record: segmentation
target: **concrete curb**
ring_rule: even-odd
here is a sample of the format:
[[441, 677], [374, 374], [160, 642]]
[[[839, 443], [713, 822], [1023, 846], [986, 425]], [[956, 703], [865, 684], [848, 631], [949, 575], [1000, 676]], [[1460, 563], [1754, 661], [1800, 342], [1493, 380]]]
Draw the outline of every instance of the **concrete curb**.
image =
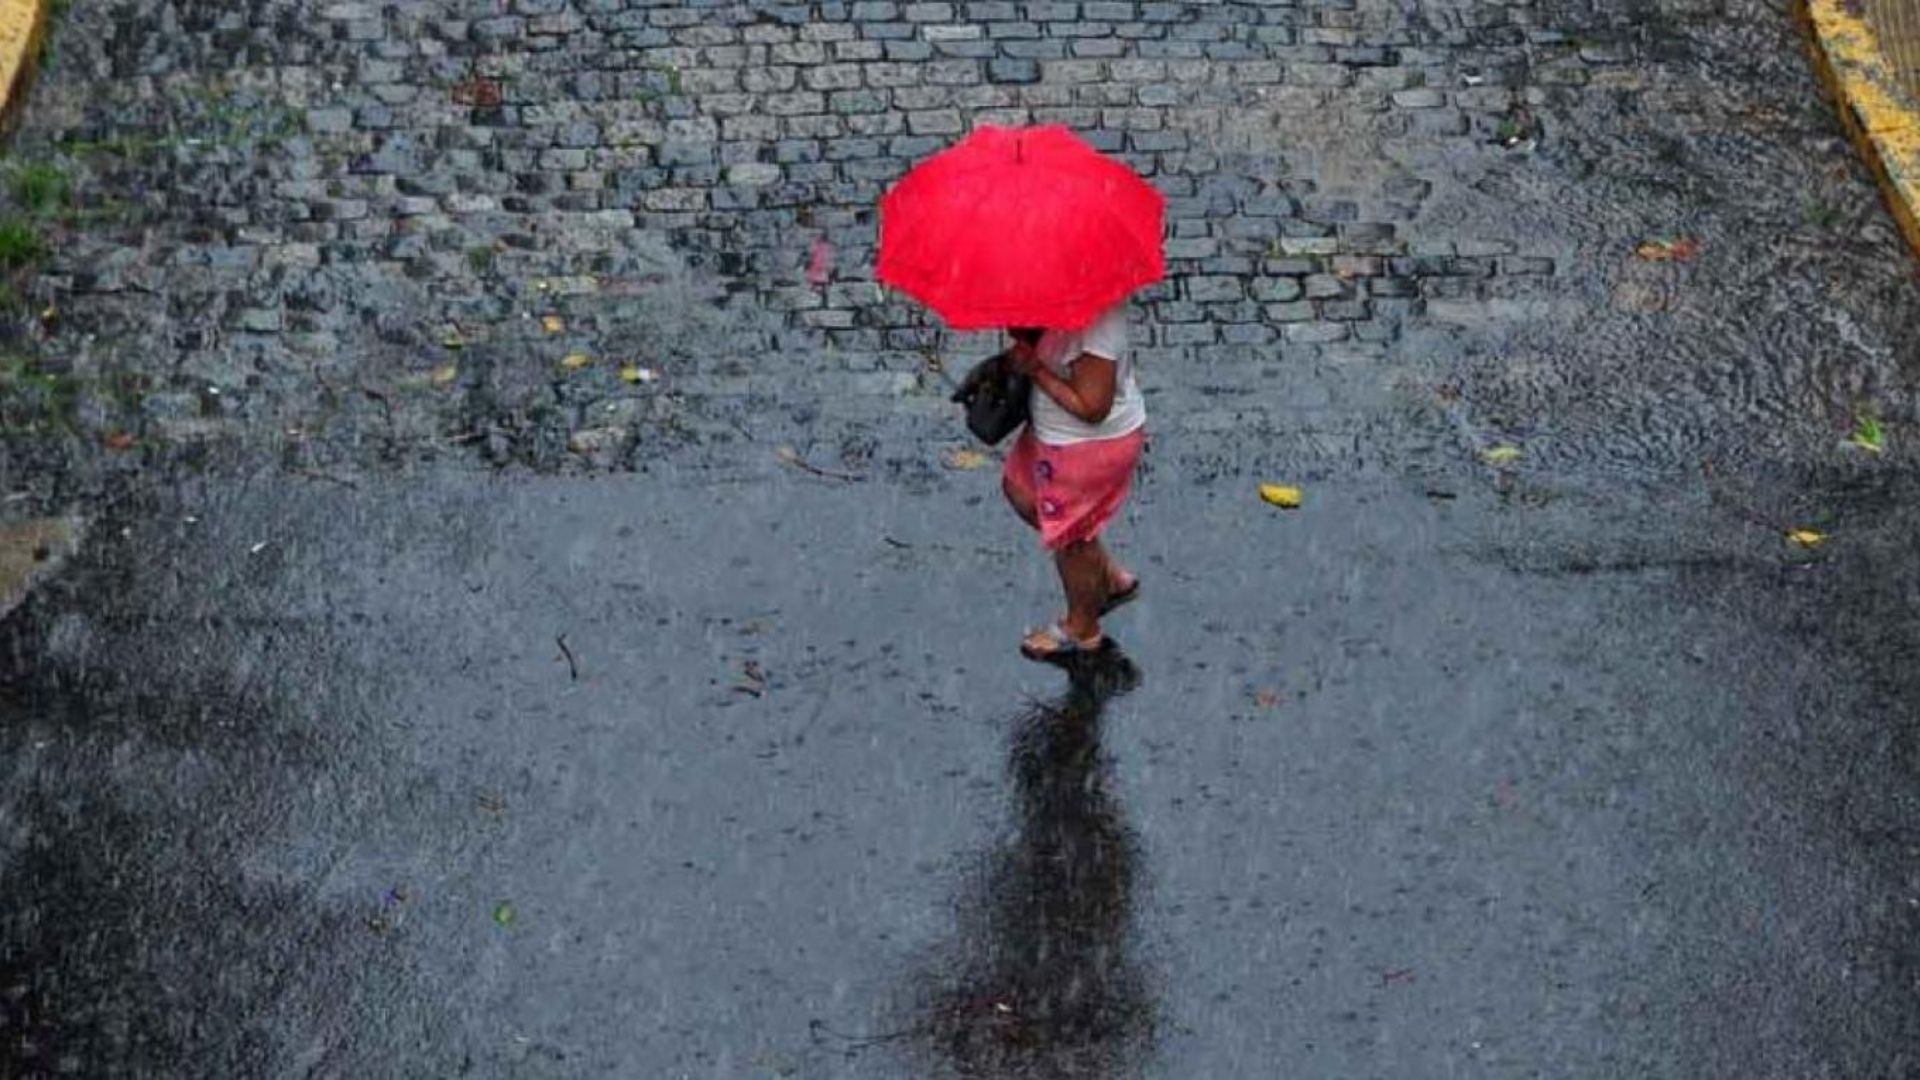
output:
[[1872, 165], [1892, 210], [1916, 255], [1920, 255], [1920, 107], [1901, 94], [1871, 29], [1860, 15], [1849, 13], [1847, 0], [1805, 0], [1801, 7], [1802, 21], [1810, 36], [1816, 70], [1836, 100], [1844, 126]]
[[37, 70], [41, 45], [48, 29], [50, 0], [0, 0], [0, 133], [11, 131]]

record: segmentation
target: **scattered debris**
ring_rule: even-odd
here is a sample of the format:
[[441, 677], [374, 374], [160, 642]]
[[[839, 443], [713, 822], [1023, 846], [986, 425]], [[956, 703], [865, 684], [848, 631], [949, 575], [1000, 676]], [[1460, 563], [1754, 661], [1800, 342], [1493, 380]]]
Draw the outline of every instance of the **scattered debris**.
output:
[[1805, 548], [1811, 549], [1817, 547], [1826, 541], [1828, 535], [1818, 530], [1802, 528], [1789, 531], [1786, 535], [1793, 542]]
[[569, 667], [570, 681], [578, 681], [578, 668], [576, 660], [568, 645], [565, 634], [560, 634], [555, 638], [562, 657]]
[[498, 80], [474, 76], [452, 86], [451, 97], [453, 104], [474, 107], [492, 107], [500, 105], [503, 100], [502, 86]]
[[560, 316], [553, 314], [549, 314], [542, 317], [541, 322], [544, 331], [549, 334], [556, 334], [565, 330], [564, 322]]
[[480, 792], [475, 797], [475, 804], [484, 812], [497, 817], [503, 815], [508, 808], [508, 804], [504, 797], [488, 792]]
[[1504, 465], [1513, 463], [1522, 457], [1522, 452], [1520, 448], [1506, 444], [1501, 444], [1487, 449], [1482, 452], [1482, 458], [1486, 463], [1494, 465]]
[[585, 353], [569, 353], [562, 359], [561, 365], [565, 370], [577, 371], [591, 364], [591, 358]]
[[1875, 453], [1882, 453], [1885, 448], [1885, 434], [1882, 426], [1876, 417], [1864, 414], [1856, 417], [1856, 427], [1848, 442], [1854, 446]]
[[1636, 247], [1635, 255], [1642, 260], [1653, 262], [1684, 261], [1691, 260], [1701, 252], [1701, 243], [1696, 238], [1686, 238], [1658, 238], [1646, 241]]
[[7, 615], [41, 582], [58, 570], [78, 548], [84, 535], [84, 522], [78, 518], [46, 518], [31, 520], [0, 523], [0, 617]]
[[831, 470], [816, 466], [804, 460], [792, 446], [781, 446], [776, 451], [776, 456], [784, 463], [810, 473], [826, 478], [856, 482], [865, 479], [862, 475]]
[[434, 385], [443, 386], [450, 384], [456, 379], [459, 373], [458, 365], [448, 362], [437, 367], [431, 372], [431, 380]]
[[1541, 132], [1541, 126], [1525, 103], [1516, 101], [1497, 124], [1493, 141], [1503, 149], [1531, 149]]
[[622, 367], [619, 372], [619, 376], [622, 381], [630, 384], [649, 383], [657, 380], [658, 374], [655, 370], [636, 364], [629, 364]]
[[516, 921], [517, 913], [514, 903], [503, 901], [495, 906], [492, 913], [492, 918], [495, 924], [502, 927], [510, 926]]
[[109, 449], [115, 451], [124, 451], [130, 449], [135, 443], [135, 438], [131, 433], [124, 431], [115, 431], [104, 438], [104, 445]]
[[1397, 982], [1414, 982], [1414, 968], [1383, 971], [1381, 986], [1387, 986]]
[[960, 470], [976, 470], [987, 464], [989, 459], [983, 452], [969, 448], [950, 449], [943, 459], [948, 468]]
[[742, 680], [733, 688], [738, 692], [745, 693], [757, 698], [764, 696], [767, 688], [767, 678], [757, 661], [749, 659], [742, 664]]
[[1303, 503], [1303, 494], [1300, 488], [1280, 485], [1262, 484], [1259, 488], [1259, 494], [1262, 500], [1277, 507], [1288, 509], [1298, 509]]
[[249, 555], [257, 555], [267, 547], [270, 541], [263, 541], [253, 544], [249, 549]]
[[358, 484], [353, 480], [333, 475], [312, 467], [301, 467], [294, 470], [297, 475], [330, 483], [352, 490], [358, 490]]

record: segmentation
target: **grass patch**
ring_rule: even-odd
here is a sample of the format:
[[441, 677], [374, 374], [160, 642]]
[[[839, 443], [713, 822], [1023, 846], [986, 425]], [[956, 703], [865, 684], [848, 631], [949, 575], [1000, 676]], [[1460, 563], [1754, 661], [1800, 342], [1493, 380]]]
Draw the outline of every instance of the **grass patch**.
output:
[[494, 266], [495, 250], [490, 246], [481, 245], [470, 247], [466, 250], [466, 262], [471, 272], [483, 274], [489, 271]]
[[41, 370], [36, 359], [15, 354], [0, 355], [0, 425], [14, 433], [29, 433], [47, 430], [64, 431], [73, 429], [77, 423], [79, 387], [74, 379]]
[[9, 187], [16, 204], [27, 213], [35, 215], [45, 214], [64, 205], [70, 189], [70, 181], [64, 169], [54, 163], [35, 162], [22, 165], [10, 176]]
[[1836, 224], [1840, 216], [1840, 211], [1838, 207], [1817, 200], [1806, 205], [1805, 218], [1809, 224], [1819, 228], [1827, 228]]
[[0, 218], [0, 269], [18, 269], [34, 263], [46, 255], [46, 246], [39, 233], [32, 223], [17, 216]]

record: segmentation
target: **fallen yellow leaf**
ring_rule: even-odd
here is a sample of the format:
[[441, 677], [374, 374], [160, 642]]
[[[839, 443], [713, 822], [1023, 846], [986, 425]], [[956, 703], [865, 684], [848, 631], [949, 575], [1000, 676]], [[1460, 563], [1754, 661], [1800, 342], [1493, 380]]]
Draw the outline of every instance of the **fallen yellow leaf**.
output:
[[1268, 503], [1278, 507], [1292, 509], [1302, 506], [1303, 494], [1300, 488], [1288, 486], [1264, 484], [1259, 487], [1260, 497]]
[[583, 368], [591, 363], [591, 358], [585, 353], [573, 353], [565, 356], [561, 362], [562, 367], [568, 370], [577, 370]]
[[945, 463], [949, 468], [969, 470], [977, 469], [985, 465], [988, 460], [986, 455], [976, 450], [964, 448], [950, 450], [945, 456]]
[[1649, 261], [1683, 261], [1691, 259], [1700, 253], [1701, 243], [1695, 238], [1661, 238], [1644, 242], [1636, 247], [1635, 253], [1639, 258]]
[[448, 363], [436, 367], [431, 374], [431, 379], [434, 384], [443, 386], [449, 384], [457, 377], [459, 369], [456, 364]]
[[564, 322], [559, 316], [550, 314], [542, 317], [542, 327], [549, 334], [561, 333], [564, 329]]
[[1510, 463], [1519, 459], [1522, 455], [1522, 451], [1517, 447], [1509, 445], [1499, 445], [1488, 449], [1483, 452], [1482, 457], [1487, 463], [1497, 465]]
[[1817, 530], [1807, 529], [1798, 529], [1788, 533], [1788, 538], [1794, 542], [1804, 547], [1811, 548], [1818, 546], [1827, 539], [1827, 535]]
[[443, 335], [442, 342], [443, 347], [450, 349], [459, 349], [465, 347], [466, 341], [457, 330], [450, 330]]

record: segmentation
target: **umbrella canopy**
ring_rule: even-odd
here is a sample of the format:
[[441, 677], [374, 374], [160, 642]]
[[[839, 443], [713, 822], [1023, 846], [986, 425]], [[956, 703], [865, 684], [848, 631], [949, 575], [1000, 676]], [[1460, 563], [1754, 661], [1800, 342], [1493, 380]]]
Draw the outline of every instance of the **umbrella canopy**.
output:
[[1162, 246], [1165, 198], [1124, 164], [1104, 156], [1060, 125], [1019, 128], [982, 126], [958, 144], [931, 157], [904, 176], [882, 199], [877, 277], [929, 306], [956, 329], [1026, 326], [1079, 329], [1133, 291], [1164, 276]]

